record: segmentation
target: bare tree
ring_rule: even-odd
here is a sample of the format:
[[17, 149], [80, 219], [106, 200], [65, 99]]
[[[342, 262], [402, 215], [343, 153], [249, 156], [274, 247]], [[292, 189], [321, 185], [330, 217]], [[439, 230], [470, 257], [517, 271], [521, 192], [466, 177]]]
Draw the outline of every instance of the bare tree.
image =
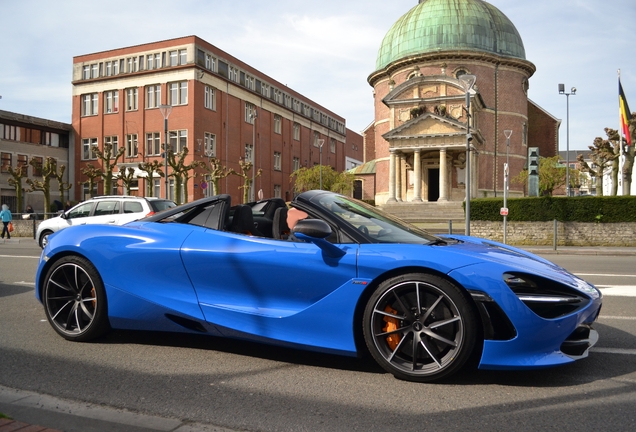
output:
[[156, 172], [160, 177], [164, 177], [165, 175], [163, 171], [161, 161], [157, 160], [152, 160], [154, 161], [139, 163], [138, 168], [142, 171], [146, 172], [146, 196], [152, 197], [154, 196], [153, 183], [154, 173]]
[[14, 170], [11, 166], [7, 166], [7, 170], [9, 174], [8, 184], [14, 187], [16, 193], [17, 203], [17, 210], [18, 212], [22, 211], [23, 201], [23, 195], [24, 189], [22, 185], [22, 180], [26, 177], [27, 169], [27, 165], [22, 164]]
[[113, 183], [113, 170], [117, 165], [119, 158], [123, 156], [125, 150], [124, 146], [119, 147], [114, 153], [112, 143], [104, 143], [102, 151], [95, 145], [91, 148], [93, 152], [101, 162], [102, 168], [101, 176], [104, 182], [104, 194], [111, 194]]
[[97, 178], [98, 179], [102, 177], [103, 172], [101, 170], [90, 163], [88, 163], [80, 170], [82, 174], [88, 178], [88, 180], [79, 182], [80, 185], [84, 184], [88, 184], [89, 193], [92, 197], [96, 190], [96, 186], [98, 182]]
[[[252, 178], [251, 174], [249, 174], [253, 167], [253, 163], [243, 159], [239, 160], [239, 164], [241, 172], [235, 174], [243, 178], [243, 184], [238, 188], [243, 190], [243, 203], [247, 203], [249, 200], [249, 191], [252, 184]], [[254, 179], [258, 177], [262, 174], [262, 169], [259, 169], [254, 175]]]
[[44, 211], [45, 215], [51, 211], [50, 186], [50, 180], [55, 177], [57, 169], [57, 161], [51, 157], [47, 157], [42, 165], [37, 159], [32, 159], [29, 163], [36, 171], [41, 173], [41, 179], [33, 179], [27, 178], [26, 181], [30, 187], [28, 192], [41, 191], [44, 195]]
[[600, 137], [596, 137], [592, 146], [587, 146], [590, 150], [590, 158], [596, 167], [595, 169], [585, 161], [583, 155], [579, 154], [577, 158], [581, 166], [581, 170], [589, 173], [596, 178], [597, 196], [603, 195], [603, 176], [606, 166], [618, 157], [611, 142]]
[[230, 175], [236, 175], [237, 173], [233, 169], [222, 166], [217, 158], [211, 157], [209, 161], [208, 165], [203, 165], [210, 178], [211, 187], [212, 187], [211, 195], [217, 195], [219, 192], [219, 181], [224, 178]]
[[122, 180], [123, 185], [126, 190], [126, 195], [131, 195], [131, 186], [135, 179], [134, 173], [135, 175], [135, 169], [131, 167], [119, 167], [119, 172], [118, 179]]

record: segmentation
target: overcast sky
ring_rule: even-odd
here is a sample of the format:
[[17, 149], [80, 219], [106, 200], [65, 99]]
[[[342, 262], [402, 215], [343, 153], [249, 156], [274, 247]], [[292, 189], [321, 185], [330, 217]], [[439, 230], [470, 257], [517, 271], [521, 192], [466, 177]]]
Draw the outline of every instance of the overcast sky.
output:
[[[127, 0], [91, 1], [81, 0], [0, 0], [2, 19], [0, 25], [3, 59], [0, 63], [0, 109], [70, 123], [71, 119], [71, 77], [73, 56], [190, 35], [196, 35], [344, 117], [350, 129], [359, 132], [373, 121], [372, 90], [366, 79], [374, 70], [377, 53], [384, 36], [397, 19], [417, 4], [417, 0], [331, 0], [309, 1], [287, 0], [157, 0], [149, 1]], [[636, 0], [491, 0], [516, 26], [524, 42], [527, 57], [538, 69], [530, 81], [529, 98], [562, 122], [560, 140], [561, 151], [566, 149], [566, 97], [558, 94], [558, 83], [564, 83], [567, 90], [576, 86], [576, 95], [569, 97], [570, 149], [587, 149], [596, 136], [604, 136], [604, 127], [618, 128], [618, 81], [617, 70], [621, 68], [621, 81], [632, 111], [636, 108]]]

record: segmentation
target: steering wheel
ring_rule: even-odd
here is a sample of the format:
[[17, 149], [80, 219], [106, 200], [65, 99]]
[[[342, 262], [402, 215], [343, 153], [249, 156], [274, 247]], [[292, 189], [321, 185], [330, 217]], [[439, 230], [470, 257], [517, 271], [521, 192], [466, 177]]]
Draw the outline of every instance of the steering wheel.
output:
[[364, 225], [360, 225], [357, 229], [365, 235], [369, 235], [369, 232], [368, 228]]

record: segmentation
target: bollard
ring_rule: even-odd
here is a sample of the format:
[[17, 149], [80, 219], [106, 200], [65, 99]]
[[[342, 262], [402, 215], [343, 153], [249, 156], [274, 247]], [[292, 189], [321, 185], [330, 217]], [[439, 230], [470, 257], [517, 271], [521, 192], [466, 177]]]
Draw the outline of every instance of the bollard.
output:
[[449, 234], [452, 235], [452, 220], [449, 220]]

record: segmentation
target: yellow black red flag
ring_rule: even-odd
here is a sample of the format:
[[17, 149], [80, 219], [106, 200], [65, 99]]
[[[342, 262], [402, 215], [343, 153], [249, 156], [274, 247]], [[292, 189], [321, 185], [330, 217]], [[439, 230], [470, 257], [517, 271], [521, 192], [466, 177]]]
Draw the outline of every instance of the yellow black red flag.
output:
[[621, 131], [625, 138], [628, 146], [632, 145], [631, 144], [631, 137], [629, 131], [629, 123], [631, 119], [631, 114], [623, 90], [619, 77], [619, 105], [620, 115]]

